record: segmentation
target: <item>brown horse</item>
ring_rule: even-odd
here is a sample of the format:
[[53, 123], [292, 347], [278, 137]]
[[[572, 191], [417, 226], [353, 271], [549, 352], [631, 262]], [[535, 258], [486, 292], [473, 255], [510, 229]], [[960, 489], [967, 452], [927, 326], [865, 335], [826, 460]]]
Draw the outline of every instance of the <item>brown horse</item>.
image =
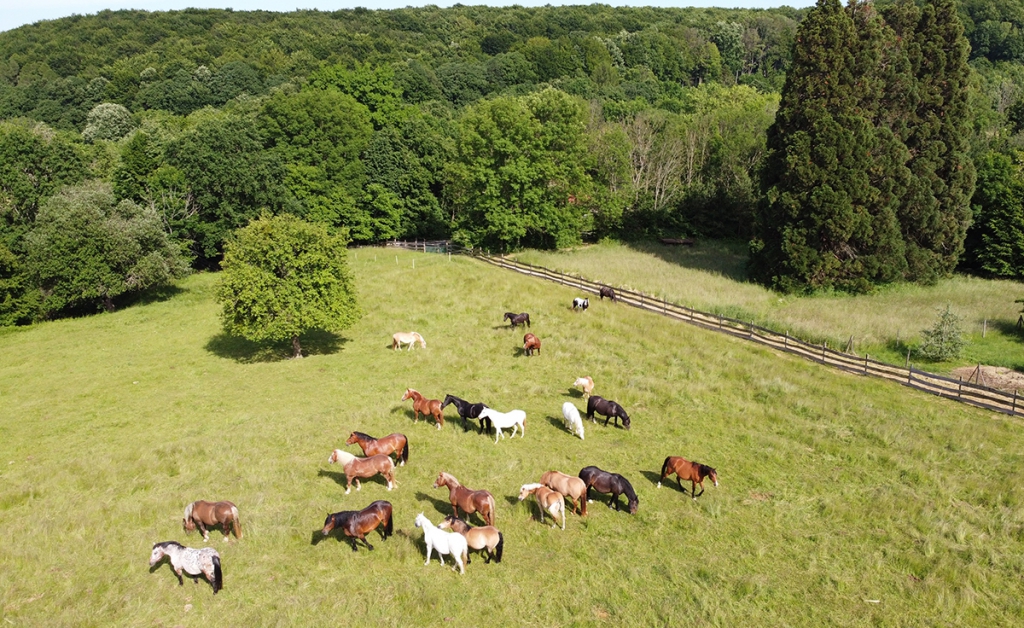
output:
[[[695, 462], [691, 462], [681, 457], [670, 456], [665, 459], [657, 487], [661, 487], [661, 481], [666, 479], [670, 474], [675, 473], [681, 489], [685, 495], [685, 489], [682, 484], [683, 480], [691, 480], [691, 495], [694, 500], [704, 493], [703, 481], [706, 477], [710, 477], [715, 487], [718, 486], [717, 472], [713, 467]], [[700, 485], [702, 489], [698, 495], [695, 490], [696, 485]]]
[[[436, 526], [440, 529], [449, 529], [465, 537], [469, 548], [477, 550], [487, 550], [485, 563], [489, 563], [493, 559], [497, 564], [501, 562], [504, 542], [502, 533], [496, 528], [492, 526], [473, 527], [454, 515], [449, 515]], [[470, 562], [467, 554], [466, 564]]]
[[355, 479], [357, 491], [361, 490], [360, 478], [369, 478], [379, 473], [383, 475], [387, 482], [387, 487], [389, 491], [394, 487], [394, 464], [389, 456], [380, 454], [363, 458], [357, 457], [350, 453], [336, 448], [327, 461], [332, 464], [338, 461], [343, 466], [347, 482], [346, 495], [350, 493], [352, 481]]
[[467, 515], [478, 512], [487, 525], [493, 526], [496, 507], [494, 496], [487, 490], [472, 490], [464, 487], [452, 476], [445, 472], [440, 472], [433, 485], [434, 489], [445, 485], [449, 490], [449, 500], [453, 507], [455, 516], [459, 517], [459, 507]]
[[535, 352], [539, 354], [541, 350], [541, 341], [537, 336], [531, 333], [527, 333], [524, 337], [524, 345], [523, 350], [525, 355], [531, 355]]
[[423, 413], [425, 417], [429, 414], [435, 418], [437, 429], [441, 429], [444, 423], [443, 413], [440, 400], [432, 399], [427, 399], [420, 393], [414, 389], [408, 388], [402, 398], [402, 401], [412, 398], [415, 415], [415, 421], [418, 421], [419, 414]]
[[[544, 473], [541, 479], [541, 483], [550, 488], [560, 493], [572, 502], [573, 514], [587, 515], [587, 498], [586, 500], [587, 489], [586, 485], [580, 478], [572, 476], [553, 470]], [[578, 501], [582, 508], [582, 513], [578, 505]]]
[[371, 551], [375, 548], [368, 542], [365, 535], [383, 524], [384, 528], [381, 532], [382, 540], [386, 540], [393, 532], [392, 513], [392, 503], [378, 499], [365, 508], [359, 511], [345, 511], [328, 514], [321, 532], [325, 536], [329, 535], [334, 529], [340, 529], [344, 535], [350, 537], [353, 551], [357, 551], [356, 539], [362, 540]]
[[358, 444], [366, 456], [371, 456], [381, 454], [385, 455], [396, 454], [396, 459], [401, 467], [408, 461], [409, 449], [407, 437], [399, 433], [393, 433], [385, 437], [378, 439], [361, 432], [356, 431], [351, 433], [345, 444]]
[[191, 503], [185, 508], [183, 520], [183, 527], [186, 532], [192, 532], [198, 526], [203, 535], [205, 541], [209, 541], [207, 527], [221, 525], [226, 539], [230, 536], [229, 525], [237, 539], [242, 539], [238, 509], [231, 501], [210, 502], [199, 500]]

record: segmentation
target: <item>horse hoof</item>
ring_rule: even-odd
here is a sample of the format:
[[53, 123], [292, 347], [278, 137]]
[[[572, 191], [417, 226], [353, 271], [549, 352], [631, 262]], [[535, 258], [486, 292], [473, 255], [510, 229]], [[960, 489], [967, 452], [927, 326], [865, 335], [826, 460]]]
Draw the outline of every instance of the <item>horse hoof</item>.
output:
[[661, 488], [662, 484], [659, 481], [656, 487], [657, 488]]

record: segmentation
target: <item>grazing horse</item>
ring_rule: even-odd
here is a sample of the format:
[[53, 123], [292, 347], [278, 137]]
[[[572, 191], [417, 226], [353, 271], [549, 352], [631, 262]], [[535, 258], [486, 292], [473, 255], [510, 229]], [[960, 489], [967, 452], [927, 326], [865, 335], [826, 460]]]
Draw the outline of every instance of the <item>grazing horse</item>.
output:
[[594, 382], [592, 378], [588, 376], [584, 376], [576, 379], [573, 385], [582, 387], [584, 398], [588, 398], [591, 396], [594, 386]]
[[[501, 563], [504, 542], [502, 533], [496, 528], [492, 526], [485, 526], [473, 527], [461, 519], [453, 515], [449, 515], [436, 526], [440, 529], [449, 529], [464, 536], [470, 549], [479, 550], [487, 550], [485, 557], [485, 563], [489, 563], [493, 559], [496, 563]], [[466, 564], [471, 563], [467, 553]]]
[[570, 433], [577, 435], [583, 440], [584, 438], [584, 427], [578, 410], [573, 403], [567, 401], [563, 403], [562, 410], [563, 416], [565, 420], [565, 424]]
[[183, 585], [182, 570], [196, 578], [201, 574], [205, 576], [212, 586], [214, 595], [223, 588], [223, 576], [219, 554], [215, 549], [208, 547], [197, 549], [185, 547], [173, 540], [154, 544], [149, 563], [151, 568], [165, 557], [169, 557], [172, 568], [179, 581], [179, 586]]
[[527, 333], [524, 337], [524, 345], [523, 350], [526, 355], [531, 355], [535, 352], [539, 354], [541, 350], [541, 341], [537, 336], [531, 333]]
[[564, 507], [564, 496], [557, 491], [553, 490], [542, 484], [537, 483], [522, 485], [518, 500], [523, 501], [531, 494], [535, 496], [539, 505], [541, 522], [544, 523], [544, 511], [547, 510], [551, 515], [555, 522], [552, 528], [558, 528], [557, 524], [558, 516], [561, 515], [562, 523], [562, 530], [565, 530], [565, 521], [566, 517]]
[[607, 426], [608, 422], [612, 417], [616, 418], [616, 427], [621, 417], [623, 427], [629, 431], [631, 423], [628, 415], [621, 405], [616, 402], [605, 399], [599, 396], [592, 396], [588, 399], [587, 410], [587, 418], [595, 422], [594, 416], [595, 412], [601, 414], [606, 415], [606, 421], [604, 425]]
[[338, 461], [343, 467], [347, 482], [346, 495], [350, 493], [352, 481], [355, 479], [357, 491], [361, 490], [360, 478], [369, 478], [379, 473], [383, 475], [387, 482], [387, 490], [392, 490], [394, 483], [394, 464], [389, 455], [380, 454], [362, 458], [357, 457], [350, 453], [336, 448], [327, 461], [332, 464]]
[[444, 424], [444, 420], [441, 401], [434, 399], [428, 399], [416, 390], [408, 388], [402, 398], [402, 401], [412, 398], [415, 415], [414, 422], [418, 421], [419, 414], [423, 413], [425, 417], [429, 414], [435, 418], [437, 430], [440, 430]]
[[381, 533], [381, 541], [385, 540], [393, 534], [392, 505], [389, 501], [377, 500], [362, 510], [356, 511], [343, 511], [327, 515], [321, 532], [323, 536], [328, 536], [334, 529], [340, 529], [345, 536], [350, 537], [353, 551], [357, 551], [356, 539], [362, 540], [369, 550], [375, 550], [366, 538], [366, 534], [376, 529], [383, 523], [384, 527]]
[[589, 501], [589, 490], [592, 486], [599, 493], [610, 493], [612, 497], [608, 507], [614, 505], [616, 510], [620, 510], [618, 496], [623, 493], [627, 496], [629, 513], [634, 515], [638, 509], [638, 498], [630, 483], [621, 475], [604, 471], [595, 466], [589, 466], [582, 469], [579, 474], [579, 478], [584, 482], [587, 488], [586, 495]]
[[478, 512], [487, 525], [493, 526], [496, 507], [496, 503], [492, 494], [486, 490], [472, 490], [463, 486], [451, 475], [445, 472], [440, 472], [438, 477], [433, 484], [434, 489], [445, 485], [449, 490], [449, 499], [454, 511], [455, 516], [459, 517], [459, 507], [467, 515]]
[[506, 312], [504, 315], [503, 320], [510, 320], [511, 328], [515, 328], [516, 326], [525, 324], [528, 327], [530, 327], [530, 317], [528, 313], [524, 313], [516, 314], [512, 312]]
[[[669, 456], [664, 461], [657, 487], [660, 488], [663, 480], [673, 473], [675, 473], [681, 489], [685, 495], [686, 491], [682, 484], [683, 479], [691, 481], [691, 495], [694, 501], [704, 493], [703, 479], [710, 477], [715, 487], [718, 486], [717, 472], [713, 467], [699, 463], [689, 461], [681, 457]], [[700, 493], [696, 493], [695, 488], [699, 484], [702, 489]]]
[[393, 350], [401, 350], [402, 345], [408, 345], [408, 350], [413, 349], [415, 344], [419, 343], [422, 348], [426, 348], [426, 343], [424, 339], [419, 333], [414, 331], [410, 332], [400, 332], [393, 334], [392, 341], [392, 346]]
[[[468, 430], [468, 426], [467, 419], [479, 419], [481, 411], [489, 407], [482, 403], [471, 403], [447, 393], [440, 407], [443, 410], [448, 404], [454, 404], [463, 422], [464, 432]], [[483, 433], [486, 424], [486, 429], [490, 430], [491, 424], [490, 419], [480, 419], [479, 432]]]
[[409, 453], [409, 447], [407, 437], [399, 433], [393, 433], [385, 437], [378, 439], [361, 432], [356, 431], [351, 433], [345, 444], [358, 444], [366, 456], [371, 456], [380, 454], [387, 455], [395, 453], [400, 466], [404, 466], [408, 459]]
[[498, 444], [498, 436], [505, 437], [502, 430], [511, 427], [512, 431], [510, 438], [514, 438], [517, 429], [522, 429], [521, 439], [525, 437], [525, 423], [526, 415], [525, 411], [519, 410], [514, 410], [507, 413], [502, 413], [490, 408], [485, 408], [480, 415], [482, 421], [485, 418], [489, 419], [494, 427], [496, 434], [495, 444]]
[[603, 286], [599, 291], [599, 295], [602, 301], [606, 297], [610, 298], [612, 302], [617, 302], [617, 295], [611, 287]]
[[460, 573], [464, 575], [464, 562], [468, 562], [468, 543], [466, 537], [458, 533], [441, 531], [427, 519], [421, 512], [415, 519], [415, 526], [423, 528], [427, 554], [425, 565], [429, 564], [432, 550], [436, 550], [441, 564], [444, 565], [443, 554], [452, 554]]
[[208, 502], [200, 500], [191, 503], [185, 508], [183, 520], [183, 527], [186, 532], [192, 532], [198, 526], [203, 535], [204, 541], [209, 541], [207, 526], [221, 525], [226, 539], [229, 539], [230, 529], [238, 540], [242, 538], [238, 509], [231, 501]]
[[587, 487], [583, 480], [578, 477], [571, 476], [554, 470], [543, 473], [541, 479], [541, 483], [565, 496], [565, 498], [571, 500], [574, 514], [587, 515]]
[[589, 305], [589, 298], [580, 298], [578, 297], [573, 299], [573, 310], [579, 310], [584, 311], [588, 309]]

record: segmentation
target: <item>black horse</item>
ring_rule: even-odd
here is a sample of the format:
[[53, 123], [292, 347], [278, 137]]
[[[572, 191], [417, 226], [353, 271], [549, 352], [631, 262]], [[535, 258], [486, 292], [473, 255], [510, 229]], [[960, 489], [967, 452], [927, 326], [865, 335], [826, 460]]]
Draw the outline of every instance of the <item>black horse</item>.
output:
[[[445, 396], [441, 406], [442, 411], [448, 404], [454, 404], [463, 422], [464, 432], [468, 430], [468, 426], [467, 419], [479, 419], [481, 411], [489, 406], [482, 403], [471, 403], [449, 394]], [[480, 420], [480, 433], [483, 433], [486, 428], [489, 432], [493, 424], [489, 418], [485, 417]]]
[[524, 313], [516, 314], [512, 312], [506, 312], [503, 319], [511, 322], [511, 328], [524, 324], [528, 327], [530, 327], [530, 317], [528, 313]]
[[617, 302], [617, 295], [611, 287], [604, 286], [600, 288], [599, 293], [601, 300], [606, 297], [610, 298], [612, 302]]
[[586, 494], [585, 498], [589, 500], [591, 487], [601, 493], [610, 493], [612, 497], [608, 507], [614, 505], [617, 511], [621, 508], [617, 497], [624, 492], [628, 501], [628, 509], [630, 514], [636, 514], [638, 507], [638, 498], [630, 483], [621, 475], [604, 471], [595, 466], [589, 466], [582, 469], [577, 476], [586, 484]]
[[607, 400], [599, 396], [591, 396], [588, 401], [587, 408], [587, 418], [593, 421], [595, 412], [599, 413], [606, 416], [605, 427], [612, 416], [617, 419], [615, 425], [618, 425], [618, 420], [622, 418], [622, 424], [625, 429], [629, 430], [631, 425], [630, 419], [628, 415], [621, 405], [614, 401]]

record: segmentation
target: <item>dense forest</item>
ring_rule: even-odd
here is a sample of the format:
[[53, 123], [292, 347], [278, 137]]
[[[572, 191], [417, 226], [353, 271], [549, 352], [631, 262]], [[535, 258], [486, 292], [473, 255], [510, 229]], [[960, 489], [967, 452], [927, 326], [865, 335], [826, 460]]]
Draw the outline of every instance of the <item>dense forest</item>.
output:
[[[353, 242], [444, 237], [493, 250], [563, 246], [605, 237], [632, 239], [663, 235], [750, 239], [767, 203], [769, 137], [793, 64], [801, 24], [811, 10], [755, 10], [624, 8], [604, 6], [490, 8], [463, 6], [388, 10], [237, 12], [228, 10], [112, 11], [33, 24], [0, 34], [0, 324], [14, 324], [115, 303], [118, 296], [177, 277], [188, 267], [217, 268], [226, 237], [258, 215], [288, 213], [346, 232]], [[932, 280], [957, 266], [996, 276], [1024, 277], [1024, 174], [1020, 152], [1024, 118], [1024, 9], [1016, 2], [973, 0], [957, 5], [951, 17], [966, 39], [961, 110], [965, 153], [977, 174], [956, 252], [932, 273], [883, 273], [872, 280]], [[903, 3], [874, 3], [896, 26]], [[865, 284], [840, 281], [821, 285], [864, 290]]]

